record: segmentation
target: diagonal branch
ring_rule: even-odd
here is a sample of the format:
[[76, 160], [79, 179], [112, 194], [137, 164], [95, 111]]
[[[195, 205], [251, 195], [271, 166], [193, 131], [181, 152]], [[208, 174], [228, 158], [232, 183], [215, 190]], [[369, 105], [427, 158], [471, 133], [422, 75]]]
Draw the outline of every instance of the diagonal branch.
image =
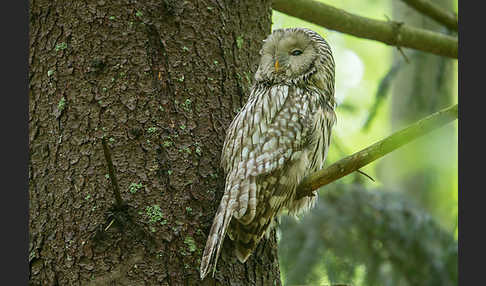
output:
[[393, 46], [410, 48], [448, 57], [457, 59], [458, 55], [458, 39], [454, 37], [439, 33], [409, 26], [393, 21], [381, 21], [367, 18], [352, 14], [317, 1], [309, 0], [273, 0], [272, 8], [278, 11], [333, 30], [363, 38], [379, 41]]
[[296, 197], [298, 199], [308, 196], [312, 196], [313, 191], [359, 169], [364, 166], [423, 135], [440, 127], [456, 119], [458, 115], [458, 105], [444, 109], [416, 122], [403, 130], [399, 131], [384, 139], [362, 150], [340, 160], [327, 167], [304, 178], [298, 187]]
[[458, 21], [457, 16], [455, 13], [446, 10], [429, 0], [401, 0], [411, 7], [423, 14], [433, 19], [439, 23], [454, 31], [458, 31]]

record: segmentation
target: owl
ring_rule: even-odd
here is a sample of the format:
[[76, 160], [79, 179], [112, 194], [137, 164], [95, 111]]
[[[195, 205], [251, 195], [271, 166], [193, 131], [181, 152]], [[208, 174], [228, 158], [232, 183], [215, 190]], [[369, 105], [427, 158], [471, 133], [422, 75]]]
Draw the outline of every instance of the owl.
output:
[[226, 176], [224, 193], [213, 221], [201, 261], [200, 274], [203, 280], [213, 264], [213, 275], [226, 233], [233, 242], [235, 253], [240, 262], [244, 263], [253, 252], [264, 235], [269, 233], [278, 217], [283, 214], [297, 215], [310, 209], [315, 205], [318, 193], [296, 200], [296, 188], [305, 176], [322, 168], [330, 143], [331, 130], [336, 120], [334, 92], [334, 73], [335, 65], [330, 46], [318, 33], [305, 28], [276, 29], [265, 40], [260, 52], [261, 58], [247, 102], [231, 123], [227, 131], [222, 152], [221, 164]]

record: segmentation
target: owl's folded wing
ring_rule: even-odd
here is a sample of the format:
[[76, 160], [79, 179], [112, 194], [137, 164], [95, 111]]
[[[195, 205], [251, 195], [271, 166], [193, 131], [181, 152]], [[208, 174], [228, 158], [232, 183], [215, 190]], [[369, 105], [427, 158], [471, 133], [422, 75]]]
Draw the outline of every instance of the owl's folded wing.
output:
[[[272, 173], [285, 165], [292, 156], [298, 153], [308, 138], [306, 132], [309, 128], [312, 105], [309, 96], [304, 89], [282, 85], [278, 85], [268, 88], [256, 89], [243, 109], [231, 124], [223, 150], [222, 164], [227, 174], [225, 193], [230, 204], [234, 205], [235, 217], [240, 218], [249, 211], [244, 220], [250, 222], [255, 214], [258, 196], [256, 184], [256, 178], [261, 175]], [[292, 93], [301, 93], [296, 95], [288, 96]]]

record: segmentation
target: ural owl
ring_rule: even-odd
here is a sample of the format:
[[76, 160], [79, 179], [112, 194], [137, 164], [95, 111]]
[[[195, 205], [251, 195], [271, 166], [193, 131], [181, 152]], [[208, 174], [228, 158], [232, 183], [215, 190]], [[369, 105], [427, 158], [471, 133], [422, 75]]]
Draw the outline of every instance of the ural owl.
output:
[[296, 200], [296, 188], [305, 176], [322, 168], [330, 143], [331, 129], [336, 120], [334, 93], [334, 60], [328, 43], [316, 32], [303, 28], [277, 29], [266, 39], [260, 52], [261, 57], [258, 69], [254, 77], [255, 83], [251, 90], [248, 101], [229, 126], [223, 147], [221, 164], [226, 174], [225, 190], [211, 228], [202, 258], [200, 273], [203, 280], [212, 264], [215, 267], [226, 232], [234, 243], [236, 256], [243, 263], [247, 260], [265, 233], [269, 232], [276, 217], [283, 213], [294, 215], [310, 209], [316, 203], [317, 195]]

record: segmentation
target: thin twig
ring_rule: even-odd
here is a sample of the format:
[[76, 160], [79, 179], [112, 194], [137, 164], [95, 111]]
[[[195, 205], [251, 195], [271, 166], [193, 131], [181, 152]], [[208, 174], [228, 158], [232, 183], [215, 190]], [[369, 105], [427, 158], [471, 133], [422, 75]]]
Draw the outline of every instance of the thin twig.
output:
[[357, 171], [356, 169], [356, 172], [366, 177], [372, 181], [375, 182], [375, 180], [369, 175], [362, 171], [358, 169]]
[[423, 0], [401, 0], [411, 7], [423, 14], [431, 18], [440, 24], [441, 24], [454, 31], [458, 31], [458, 21], [457, 16], [455, 13], [446, 10], [431, 1]]
[[313, 191], [359, 169], [398, 148], [425, 134], [434, 130], [456, 119], [457, 119], [458, 105], [453, 106], [437, 112], [417, 122], [402, 130], [397, 132], [386, 138], [362, 150], [340, 160], [327, 167], [308, 176], [301, 182], [297, 189], [296, 200], [308, 196], [312, 196]]
[[405, 61], [407, 64], [410, 63], [409, 59], [403, 50], [400, 46], [397, 46], [397, 49], [403, 57]]
[[106, 232], [114, 222], [116, 220], [114, 219], [113, 218], [104, 230]]
[[123, 201], [121, 197], [118, 185], [113, 166], [110, 153], [105, 139], [104, 137], [100, 140], [102, 140], [103, 149], [105, 158], [108, 168], [109, 176], [111, 180], [112, 186], [116, 201], [117, 206], [119, 207], [123, 206]]
[[[395, 38], [391, 41], [398, 43], [400, 40], [400, 31], [401, 27], [405, 23], [401, 22], [392, 21], [386, 14], [385, 17], [390, 24], [391, 24], [393, 29], [393, 33], [391, 34], [395, 35]], [[409, 63], [409, 60], [405, 53], [399, 45], [396, 45], [397, 50], [398, 50], [404, 59], [406, 63]]]
[[458, 55], [458, 38], [424, 29], [417, 28], [392, 21], [380, 21], [355, 15], [320, 2], [309, 0], [273, 0], [272, 7], [273, 9], [286, 14], [324, 27], [333, 30], [363, 38], [379, 41], [389, 45], [410, 48], [457, 59]]

